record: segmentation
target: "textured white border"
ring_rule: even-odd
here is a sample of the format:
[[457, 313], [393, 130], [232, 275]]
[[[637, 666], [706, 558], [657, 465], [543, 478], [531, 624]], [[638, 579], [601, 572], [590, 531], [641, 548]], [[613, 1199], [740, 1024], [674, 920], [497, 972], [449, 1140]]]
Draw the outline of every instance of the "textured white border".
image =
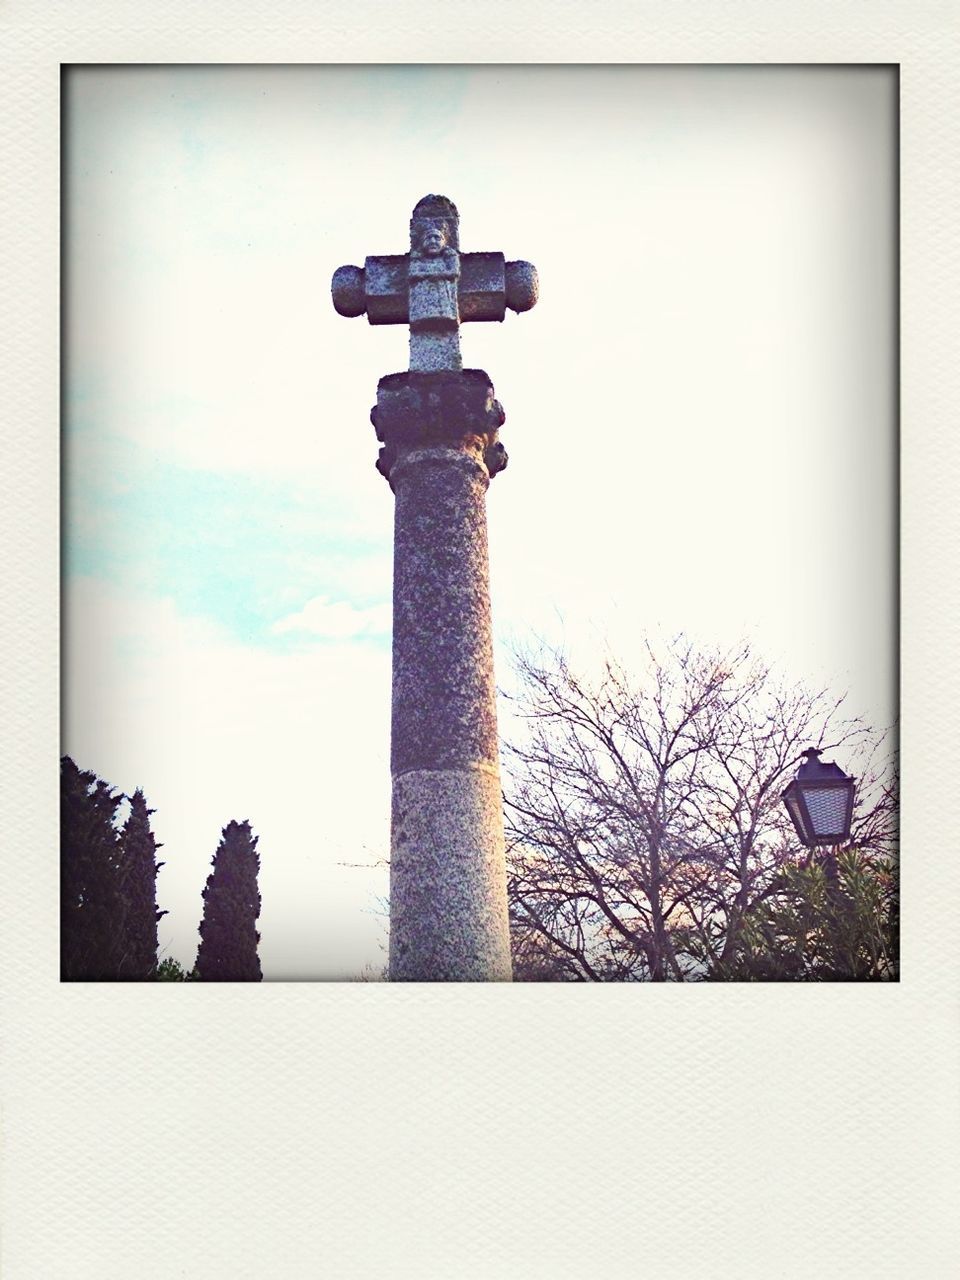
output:
[[[347, 0], [228, 0], [27, 4], [0, 9], [2, 428], [10, 440], [0, 478], [6, 592], [0, 624], [2, 727], [3, 1215], [3, 1280], [326, 1277], [590, 1279], [610, 1273], [657, 1277], [951, 1277], [960, 1266], [956, 1202], [960, 1133], [958, 1069], [956, 786], [956, 565], [956, 486], [958, 235], [958, 37], [951, 3], [754, 0], [743, 3], [421, 3], [413, 10], [385, 0], [358, 8]], [[815, 988], [449, 987], [266, 985], [253, 989], [61, 987], [57, 981], [58, 473], [58, 102], [60, 62], [544, 61], [899, 62], [902, 67], [902, 676], [904, 960], [900, 986]]]

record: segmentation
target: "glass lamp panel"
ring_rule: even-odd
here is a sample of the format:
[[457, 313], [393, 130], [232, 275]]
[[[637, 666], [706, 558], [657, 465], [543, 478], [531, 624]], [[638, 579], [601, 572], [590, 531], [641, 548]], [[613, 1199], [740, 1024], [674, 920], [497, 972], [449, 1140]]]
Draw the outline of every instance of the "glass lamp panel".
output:
[[808, 834], [805, 828], [804, 816], [795, 792], [788, 790], [783, 799], [795, 827], [802, 840], [806, 841]]
[[839, 841], [846, 837], [846, 824], [848, 791], [846, 787], [833, 787], [827, 788], [805, 787], [803, 794], [814, 833], [818, 839], [835, 839]]

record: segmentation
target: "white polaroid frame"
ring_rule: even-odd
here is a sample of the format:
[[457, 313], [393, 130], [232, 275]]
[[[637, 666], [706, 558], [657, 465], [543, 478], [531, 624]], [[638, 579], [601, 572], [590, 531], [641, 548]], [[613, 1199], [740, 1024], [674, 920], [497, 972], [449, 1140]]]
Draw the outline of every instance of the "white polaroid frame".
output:
[[[660, 3], [642, 0], [564, 7], [537, 0], [467, 6], [261, 0], [149, 3], [97, 0], [82, 6], [7, 4], [0, 19], [4, 67], [0, 82], [4, 430], [10, 444], [1, 476], [5, 584], [0, 675], [4, 723], [2, 905], [3, 1056], [1, 1270], [5, 1280], [290, 1277], [535, 1277], [586, 1280], [608, 1274], [788, 1277], [948, 1276], [960, 1265], [956, 1201], [960, 1155], [960, 1006], [956, 983], [958, 860], [942, 821], [952, 813], [957, 674], [949, 660], [956, 628], [958, 333], [958, 144], [960, 132], [956, 23], [948, 5], [841, 0]], [[117, 62], [333, 62], [512, 62], [899, 63], [901, 76], [901, 511], [902, 981], [889, 985], [644, 987], [284, 984], [243, 987], [61, 985], [58, 980], [58, 731], [59, 101], [61, 64]]]

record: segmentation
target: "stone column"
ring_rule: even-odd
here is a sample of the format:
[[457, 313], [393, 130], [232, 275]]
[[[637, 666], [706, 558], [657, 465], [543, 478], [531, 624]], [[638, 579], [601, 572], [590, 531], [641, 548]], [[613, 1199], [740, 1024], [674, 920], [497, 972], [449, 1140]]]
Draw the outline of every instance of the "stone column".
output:
[[383, 446], [378, 464], [395, 493], [395, 524], [391, 770], [392, 774], [390, 979], [394, 981], [509, 981], [511, 976], [501, 791], [498, 757], [485, 500], [489, 481], [507, 462], [497, 436], [504, 416], [486, 374], [477, 369], [454, 372], [397, 374], [381, 379], [373, 419]]
[[332, 277], [332, 298], [339, 315], [366, 316], [371, 324], [410, 324], [410, 372], [382, 377], [372, 417], [382, 446], [377, 464], [396, 494], [394, 583], [390, 976], [393, 981], [509, 980], [511, 976], [501, 796], [499, 779], [488, 577], [485, 495], [489, 480], [507, 464], [497, 435], [504, 416], [484, 371], [462, 369], [459, 326], [465, 321], [502, 321], [506, 311], [527, 312], [538, 299], [538, 274], [530, 262], [505, 260], [501, 252], [460, 254], [458, 209], [448, 197], [428, 194], [412, 210], [408, 254], [368, 256], [363, 267], [341, 266]]

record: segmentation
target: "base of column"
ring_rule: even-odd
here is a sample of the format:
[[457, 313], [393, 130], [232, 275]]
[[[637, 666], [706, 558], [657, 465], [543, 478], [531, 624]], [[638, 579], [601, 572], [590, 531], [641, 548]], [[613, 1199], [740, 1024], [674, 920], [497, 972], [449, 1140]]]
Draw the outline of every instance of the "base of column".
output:
[[462, 769], [412, 770], [393, 779], [390, 912], [390, 981], [510, 981], [512, 977], [506, 891], [501, 786], [495, 769], [476, 766]]

